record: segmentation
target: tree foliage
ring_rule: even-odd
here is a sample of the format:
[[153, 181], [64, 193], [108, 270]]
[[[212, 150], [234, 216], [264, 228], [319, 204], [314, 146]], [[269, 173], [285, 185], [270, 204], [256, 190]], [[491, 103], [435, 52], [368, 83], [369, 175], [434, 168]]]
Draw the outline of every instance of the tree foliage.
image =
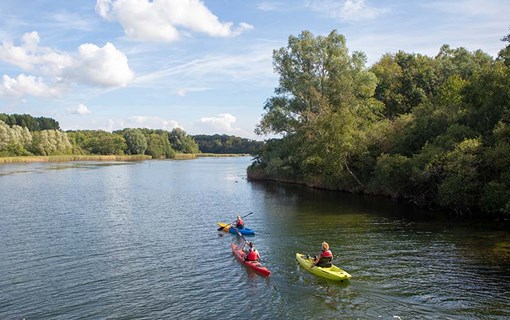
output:
[[195, 141], [192, 136], [188, 135], [185, 131], [179, 128], [174, 128], [169, 134], [169, 140], [172, 148], [178, 152], [192, 154], [200, 152], [198, 144]]
[[33, 132], [33, 138], [31, 150], [34, 154], [49, 156], [47, 155], [62, 155], [71, 154], [72, 150], [72, 146], [70, 142], [66, 133], [61, 131], [55, 130], [44, 130], [40, 131]]
[[228, 154], [254, 154], [260, 151], [264, 144], [264, 142], [238, 137], [231, 135], [222, 135], [217, 134], [213, 135], [194, 135], [193, 138], [196, 142], [201, 152], [205, 153]]
[[[257, 155], [249, 171], [265, 178], [304, 182], [309, 185], [331, 189], [382, 194], [397, 198], [405, 198], [422, 205], [449, 208], [458, 214], [467, 214], [475, 212], [510, 213], [510, 68], [507, 45], [496, 59], [479, 50], [471, 52], [463, 48], [451, 48], [444, 44], [435, 57], [407, 53], [400, 51], [394, 54], [388, 53], [368, 69], [364, 65], [363, 53], [349, 54], [343, 37], [334, 31], [327, 36], [315, 37], [305, 30], [298, 36], [291, 36], [287, 46], [273, 52], [274, 69], [279, 75], [279, 82], [274, 95], [267, 100], [264, 106], [264, 114], [256, 129], [258, 134], [277, 133], [283, 138], [268, 141]], [[508, 35], [502, 41], [510, 42]]]
[[125, 129], [122, 134], [126, 142], [126, 154], [144, 154], [148, 147], [147, 140], [145, 136], [140, 129]]
[[17, 125], [9, 126], [4, 121], [0, 120], [0, 155], [13, 155], [17, 156], [28, 155], [30, 154], [28, 150], [31, 146], [33, 137], [29, 130], [25, 127], [21, 127]]
[[146, 154], [151, 155], [154, 159], [167, 158], [175, 158], [175, 151], [172, 147], [166, 135], [159, 134], [153, 133], [147, 137], [148, 145], [146, 152]]
[[[344, 37], [335, 31], [331, 32], [327, 37], [320, 36], [314, 37], [310, 32], [304, 31], [298, 37], [290, 36], [287, 47], [274, 51], [273, 56], [275, 70], [280, 74], [279, 85], [275, 90], [275, 97], [269, 98], [264, 107], [266, 112], [257, 128], [258, 133], [274, 133], [284, 135], [284, 139], [290, 140], [297, 146], [291, 156], [299, 165], [298, 171], [302, 176], [297, 178], [306, 180], [315, 185], [337, 188], [356, 189], [364, 186], [351, 163], [367, 150], [366, 131], [378, 119], [382, 104], [373, 98], [377, 82], [375, 75], [365, 68], [365, 55], [359, 52], [349, 54]], [[262, 154], [259, 160], [266, 161]]]
[[0, 120], [10, 126], [14, 126], [15, 125], [26, 128], [30, 131], [53, 130], [60, 130], [59, 123], [55, 120], [51, 118], [43, 117], [34, 117], [30, 115], [26, 114], [21, 115], [19, 114], [12, 114], [10, 115], [1, 113], [0, 116]]

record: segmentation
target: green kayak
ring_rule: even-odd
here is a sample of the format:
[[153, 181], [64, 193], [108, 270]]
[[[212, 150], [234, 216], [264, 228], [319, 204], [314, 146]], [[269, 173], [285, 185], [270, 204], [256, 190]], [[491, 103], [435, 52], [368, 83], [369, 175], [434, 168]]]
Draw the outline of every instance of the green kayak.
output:
[[342, 282], [351, 278], [351, 275], [345, 271], [333, 265], [330, 267], [322, 267], [312, 266], [312, 262], [313, 258], [309, 258], [304, 254], [296, 253], [296, 258], [300, 265], [304, 268], [310, 272], [314, 274], [328, 279]]

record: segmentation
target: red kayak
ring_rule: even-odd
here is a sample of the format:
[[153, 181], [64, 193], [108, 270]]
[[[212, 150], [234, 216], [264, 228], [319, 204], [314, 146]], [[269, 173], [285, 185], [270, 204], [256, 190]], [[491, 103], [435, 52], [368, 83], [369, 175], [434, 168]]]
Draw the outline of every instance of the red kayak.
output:
[[232, 243], [231, 245], [233, 253], [237, 260], [238, 260], [243, 263], [246, 267], [250, 268], [256, 272], [263, 276], [268, 276], [270, 275], [270, 271], [265, 267], [257, 261], [245, 261], [245, 254], [236, 244]]

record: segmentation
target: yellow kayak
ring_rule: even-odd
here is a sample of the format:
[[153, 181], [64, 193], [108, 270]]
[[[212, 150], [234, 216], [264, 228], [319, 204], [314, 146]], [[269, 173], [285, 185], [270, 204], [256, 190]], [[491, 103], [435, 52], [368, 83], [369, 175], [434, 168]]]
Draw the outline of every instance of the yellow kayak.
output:
[[328, 279], [342, 282], [351, 278], [351, 275], [345, 271], [333, 265], [327, 268], [314, 266], [312, 268], [312, 263], [313, 257], [307, 258], [305, 254], [296, 253], [296, 258], [300, 265], [304, 268], [310, 272], [314, 274]]
[[[231, 226], [231, 224], [225, 223], [221, 223], [219, 222], [217, 223], [221, 229], [222, 230], [226, 232], [229, 232], [229, 230]], [[220, 229], [217, 230], [220, 231]]]

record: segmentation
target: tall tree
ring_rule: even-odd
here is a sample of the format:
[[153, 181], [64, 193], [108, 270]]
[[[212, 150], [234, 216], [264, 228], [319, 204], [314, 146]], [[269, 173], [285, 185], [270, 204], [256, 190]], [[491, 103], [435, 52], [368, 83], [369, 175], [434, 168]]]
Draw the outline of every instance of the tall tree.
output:
[[144, 154], [147, 149], [147, 141], [145, 136], [140, 129], [125, 129], [122, 135], [126, 141], [127, 149], [127, 154]]
[[183, 130], [179, 128], [174, 128], [169, 134], [169, 140], [172, 147], [175, 151], [184, 153], [188, 153], [192, 154], [195, 153], [199, 153], [199, 149], [198, 144], [194, 141], [192, 137]]
[[323, 182], [329, 179], [333, 183], [341, 177], [349, 176], [348, 183], [363, 185], [350, 165], [351, 160], [362, 153], [366, 147], [363, 130], [370, 126], [377, 118], [382, 106], [373, 96], [377, 81], [375, 75], [365, 68], [366, 57], [363, 53], [357, 52], [349, 54], [344, 37], [333, 30], [328, 36], [314, 37], [309, 31], [304, 31], [298, 37], [289, 36], [288, 47], [273, 51], [273, 62], [275, 70], [280, 74], [279, 85], [275, 90], [275, 95], [268, 100], [264, 107], [266, 112], [257, 128], [257, 133], [276, 133], [296, 142], [297, 149], [286, 159], [282, 159], [282, 167], [287, 165], [287, 161], [293, 161], [297, 158], [305, 179], [319, 179]]

